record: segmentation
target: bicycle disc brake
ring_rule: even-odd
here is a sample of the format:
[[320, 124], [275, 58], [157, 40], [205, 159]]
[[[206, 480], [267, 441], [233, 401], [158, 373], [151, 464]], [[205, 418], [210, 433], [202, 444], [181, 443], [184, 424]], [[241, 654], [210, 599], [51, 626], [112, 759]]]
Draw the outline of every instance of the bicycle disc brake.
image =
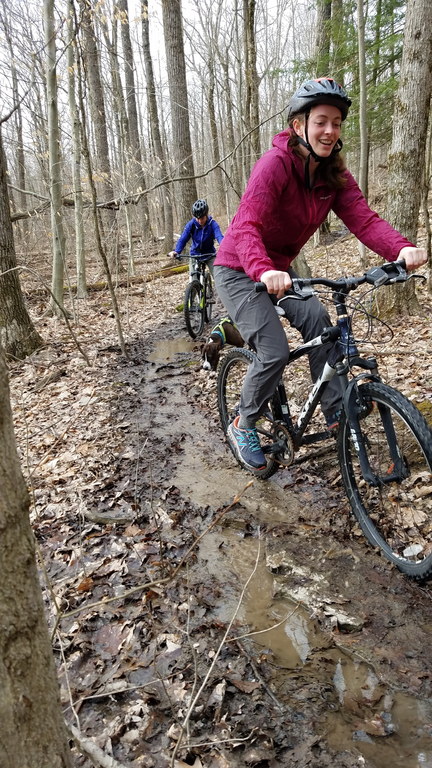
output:
[[294, 447], [292, 438], [287, 428], [282, 423], [275, 423], [273, 426], [272, 432], [275, 442], [273, 447], [272, 454], [278, 463], [285, 467], [287, 467], [291, 465], [294, 459]]

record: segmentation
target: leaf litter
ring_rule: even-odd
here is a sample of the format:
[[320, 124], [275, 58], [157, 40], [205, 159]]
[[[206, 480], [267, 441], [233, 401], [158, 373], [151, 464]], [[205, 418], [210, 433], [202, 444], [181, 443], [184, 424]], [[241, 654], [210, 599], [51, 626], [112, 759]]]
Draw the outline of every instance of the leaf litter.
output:
[[[222, 547], [219, 579], [199, 560], [199, 541], [217, 523], [256, 538], [256, 523], [244, 505], [248, 476], [235, 466], [221, 439], [215, 405], [215, 379], [200, 370], [200, 343], [188, 341], [177, 307], [184, 288], [184, 275], [149, 282], [144, 290], [119, 289], [129, 358], [121, 358], [113, 316], [103, 308], [108, 296], [99, 293], [79, 304], [78, 336], [92, 364], [88, 366], [57, 318], [44, 318], [38, 326], [47, 344], [42, 351], [10, 368], [11, 393], [18, 449], [31, 496], [31, 518], [41, 559], [41, 579], [57, 663], [66, 722], [119, 764], [138, 768], [174, 766], [306, 766], [348, 768], [360, 764], [356, 742], [334, 751], [317, 725], [329, 706], [336, 707], [336, 690], [325, 704], [322, 673], [298, 668], [279, 682], [277, 655], [248, 639], [245, 643], [221, 642], [229, 622], [217, 614], [228, 595], [242, 593], [233, 572], [225, 571]], [[333, 609], [322, 596], [309, 616], [327, 636], [330, 647], [359, 648], [387, 684], [410, 687], [422, 696], [430, 683], [431, 655], [418, 626], [417, 641], [407, 643], [406, 634], [422, 615], [425, 624], [432, 619], [429, 588], [412, 586], [374, 555], [365, 552], [363, 540], [347, 526], [347, 509], [334, 468], [329, 465], [325, 476], [319, 459], [277, 475], [273, 485], [296, 495], [306, 512], [285, 523], [267, 521], [262, 525], [268, 556], [287, 562], [284, 578], [293, 602], [308, 580], [307, 569], [324, 574]], [[432, 385], [432, 334], [426, 313], [399, 327], [395, 341], [387, 344], [380, 365], [388, 381], [428, 408]], [[230, 470], [238, 491], [227, 497], [222, 483], [217, 495], [185, 494], [175, 478], [191, 472], [190, 464], [182, 465], [185, 455], [201, 457], [201, 485], [206, 487], [206, 473]], [[157, 345], [178, 337], [186, 343], [171, 361], [160, 363], [151, 354]], [[327, 248], [316, 269], [352, 271], [356, 255], [348, 253], [346, 266]], [[350, 614], [363, 617], [348, 638], [340, 631], [342, 612], [333, 606], [348, 602]], [[364, 719], [363, 728], [370, 738], [384, 731], [386, 719], [379, 708]], [[97, 764], [98, 757], [76, 751], [75, 766]], [[233, 618], [232, 635], [243, 635], [252, 629]], [[389, 590], [392, 596], [394, 624], [385, 626]], [[377, 646], [384, 647], [382, 655], [373, 656]], [[364, 601], [366, 579], [370, 590]]]

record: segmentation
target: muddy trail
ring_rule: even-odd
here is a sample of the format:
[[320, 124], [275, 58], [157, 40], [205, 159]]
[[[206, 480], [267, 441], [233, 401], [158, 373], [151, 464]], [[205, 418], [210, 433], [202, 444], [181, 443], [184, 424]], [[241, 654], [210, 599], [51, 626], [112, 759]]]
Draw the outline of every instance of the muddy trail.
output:
[[[314, 766], [388, 766], [408, 768], [432, 766], [432, 704], [430, 700], [432, 606], [430, 589], [405, 578], [369, 547], [350, 517], [342, 489], [333, 445], [326, 454], [280, 471], [268, 481], [253, 479], [236, 464], [223, 438], [218, 421], [215, 396], [215, 378], [200, 369], [200, 344], [187, 338], [180, 315], [171, 325], [148, 332], [143, 356], [141, 341], [131, 353], [136, 365], [129, 369], [127, 380], [140, 395], [140, 404], [122, 399], [122, 409], [146, 428], [147, 477], [138, 495], [164, 501], [169, 515], [187, 509], [188, 524], [196, 527], [196, 535], [226, 508], [230, 509], [202, 539], [189, 569], [189, 587], [199, 616], [190, 619], [192, 639], [204, 631], [204, 646], [235, 618], [233, 627], [212, 676], [210, 703], [203, 695], [204, 713], [214, 712], [212, 729], [223, 738], [247, 740], [219, 746], [219, 758], [192, 749], [186, 764], [194, 764], [194, 754], [202, 754], [203, 765]], [[205, 628], [198, 620], [205, 605]], [[197, 727], [194, 741], [203, 739]], [[207, 606], [205, 594], [212, 596]]]
[[[223, 438], [216, 409], [215, 376], [200, 369], [200, 344], [188, 338], [177, 305], [185, 282], [181, 274], [121, 297], [128, 326], [127, 359], [121, 356], [107, 297], [93, 296], [81, 310], [79, 339], [91, 357], [91, 367], [84, 363], [75, 345], [56, 320], [45, 320], [44, 335], [52, 340], [40, 354], [10, 369], [11, 390], [18, 447], [32, 498], [32, 523], [44, 563], [41, 574], [50, 626], [57, 627], [54, 644], [65, 717], [119, 765], [131, 768], [234, 768], [241, 767], [340, 768], [432, 768], [431, 644], [432, 610], [431, 587], [408, 580], [370, 548], [350, 516], [342, 490], [334, 444], [263, 481], [251, 477], [235, 461]], [[431, 386], [426, 353], [412, 374], [412, 385]], [[411, 332], [430, 345], [430, 330], [426, 323]], [[75, 749], [76, 768], [90, 768], [94, 763]], [[162, 315], [158, 308], [161, 294], [167, 302]]]

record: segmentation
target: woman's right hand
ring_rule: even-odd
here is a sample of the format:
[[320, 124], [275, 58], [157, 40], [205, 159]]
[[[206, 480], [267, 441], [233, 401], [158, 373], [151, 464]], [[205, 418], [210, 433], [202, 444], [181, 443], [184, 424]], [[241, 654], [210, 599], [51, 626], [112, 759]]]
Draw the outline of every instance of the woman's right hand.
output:
[[261, 274], [260, 280], [266, 285], [268, 293], [277, 295], [277, 298], [282, 298], [285, 292], [291, 288], [292, 284], [291, 278], [287, 272], [275, 270], [268, 270]]
[[173, 258], [177, 258], [178, 256], [178, 255], [176, 251], [172, 251], [168, 253], [168, 256]]

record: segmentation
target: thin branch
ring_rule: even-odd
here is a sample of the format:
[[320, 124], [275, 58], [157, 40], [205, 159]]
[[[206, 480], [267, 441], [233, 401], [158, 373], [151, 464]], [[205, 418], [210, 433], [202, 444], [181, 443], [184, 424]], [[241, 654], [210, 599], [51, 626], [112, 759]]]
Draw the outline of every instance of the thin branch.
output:
[[181, 741], [195, 707], [200, 697], [206, 686], [216, 664], [241, 605], [246, 591], [257, 569], [261, 551], [261, 543], [259, 539], [256, 558], [254, 566], [242, 589], [236, 608], [226, 628], [225, 632], [209, 668], [205, 676], [201, 685], [191, 703], [181, 726], [181, 731], [171, 758], [171, 768], [173, 768], [175, 757], [181, 745]]
[[67, 729], [80, 752], [90, 759], [94, 766], [98, 768], [128, 768], [125, 764], [119, 762], [102, 750], [90, 739], [81, 735], [79, 731], [76, 727], [69, 725]]
[[[229, 176], [223, 165], [227, 160], [236, 153], [238, 149], [247, 138], [252, 133], [260, 127], [285, 111], [285, 107], [264, 119], [258, 124], [245, 133], [235, 147], [222, 158], [201, 173], [190, 176], [186, 176], [166, 177], [136, 194], [128, 193], [120, 197], [104, 202], [96, 202], [97, 209], [119, 210], [122, 206], [129, 205], [136, 205], [142, 197], [159, 188], [176, 182], [204, 178], [217, 168], [220, 168], [229, 181]], [[11, 220], [14, 222], [25, 218], [29, 218], [45, 211], [50, 205], [49, 201], [29, 211], [19, 211], [11, 214]], [[63, 205], [73, 207], [75, 203], [73, 199], [66, 197], [63, 200]], [[95, 204], [87, 200], [84, 204], [85, 208], [90, 207]], [[240, 192], [233, 187], [234, 190], [240, 198]], [[23, 191], [27, 194], [33, 194], [35, 193]], [[35, 195], [41, 199], [46, 199], [41, 196]]]
[[215, 518], [200, 536], [193, 543], [171, 575], [162, 579], [157, 579], [143, 583], [126, 591], [121, 594], [92, 603], [88, 603], [64, 614], [57, 615], [56, 626], [62, 619], [71, 617], [84, 611], [89, 611], [101, 606], [105, 606], [113, 601], [123, 600], [131, 595], [141, 591], [166, 584], [173, 580], [184, 563], [196, 547], [200, 540], [221, 520], [223, 516], [235, 506], [239, 501], [244, 492], [255, 482], [251, 480], [246, 485], [240, 493], [236, 495], [230, 505], [224, 508]]

